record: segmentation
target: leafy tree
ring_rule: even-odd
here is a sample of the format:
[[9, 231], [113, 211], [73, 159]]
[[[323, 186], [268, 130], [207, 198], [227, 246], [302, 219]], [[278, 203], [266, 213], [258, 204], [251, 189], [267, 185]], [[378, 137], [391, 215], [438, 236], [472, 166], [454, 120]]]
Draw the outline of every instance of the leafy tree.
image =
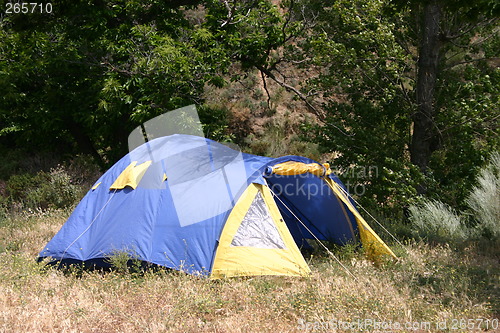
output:
[[307, 87], [316, 91], [321, 98], [326, 115], [316, 137], [326, 150], [339, 152], [334, 164], [342, 168], [378, 166], [378, 179], [358, 177], [354, 171], [346, 174], [356, 183], [366, 186], [365, 202], [405, 205], [417, 192], [435, 196], [445, 196], [449, 203], [460, 205], [476, 171], [489, 151], [498, 149], [498, 65], [499, 35], [493, 2], [458, 3], [441, 1], [415, 2], [402, 6], [395, 1], [346, 1], [339, 0], [326, 7], [321, 1], [294, 2], [295, 17], [310, 20], [310, 27], [295, 46], [295, 59], [306, 59], [301, 64], [309, 69], [315, 68], [318, 75], [309, 79]]
[[408, 74], [412, 71], [411, 58], [399, 43], [393, 31], [397, 22], [403, 20], [402, 15], [386, 16], [386, 3], [379, 1], [336, 1], [332, 6], [326, 7], [319, 2], [308, 2], [306, 16], [315, 18], [311, 34], [302, 40], [299, 51], [308, 56], [319, 74], [308, 81], [308, 87], [320, 93], [325, 114], [323, 125], [318, 128], [316, 137], [325, 151], [334, 151], [338, 153], [332, 164], [343, 173], [342, 177], [350, 186], [352, 192], [360, 194], [365, 205], [392, 207], [407, 203], [414, 197], [416, 185], [420, 176], [417, 168], [410, 163], [408, 149], [411, 138], [411, 115], [413, 107], [413, 98]]
[[403, 6], [398, 7], [413, 24], [406, 24], [411, 28], [405, 37], [399, 36], [401, 43], [407, 49], [416, 49], [415, 76], [415, 111], [412, 116], [413, 124], [412, 142], [410, 146], [411, 161], [427, 176], [427, 182], [419, 185], [418, 189], [420, 193], [446, 200], [449, 204], [463, 208], [464, 199], [470, 189], [477, 171], [491, 151], [498, 149], [498, 128], [495, 121], [498, 116], [498, 97], [500, 87], [498, 83], [498, 54], [500, 39], [498, 32], [498, 14], [499, 8], [494, 2], [486, 1], [471, 2], [442, 0], [423, 2], [404, 2]]
[[[321, 123], [316, 138], [326, 151], [336, 151], [338, 155], [333, 164], [344, 172], [344, 178], [354, 186], [361, 186], [366, 190], [363, 199], [366, 203], [383, 203], [389, 207], [409, 204], [418, 192], [438, 196], [448, 193], [448, 202], [459, 205], [485, 152], [497, 148], [497, 137], [494, 126], [497, 110], [497, 71], [489, 59], [497, 56], [498, 33], [495, 23], [493, 2], [485, 1], [473, 4], [438, 1], [418, 2], [337, 0], [327, 6], [321, 1], [281, 1], [279, 7], [268, 1], [227, 1], [212, 1], [208, 7], [208, 26], [233, 59], [249, 69], [254, 68], [261, 72], [264, 86], [266, 79], [272, 79], [304, 101]], [[302, 83], [292, 80], [302, 75]]]
[[61, 151], [91, 153], [102, 165], [113, 162], [126, 152], [127, 137], [131, 130], [144, 121], [172, 109], [192, 103], [201, 103], [204, 84], [219, 84], [223, 82], [220, 77], [228, 63], [211, 33], [190, 16], [198, 1], [138, 1], [130, 0], [110, 1], [104, 0], [95, 2], [58, 0], [53, 2], [53, 14], [15, 14], [4, 16], [1, 21], [0, 46], [3, 54], [0, 60], [0, 89], [5, 92], [0, 100], [0, 118], [3, 122], [1, 135], [15, 132], [18, 143], [32, 147], [60, 147]]
[[[409, 17], [415, 17], [417, 24], [413, 26], [417, 36], [408, 36], [405, 44], [407, 48], [413, 46], [417, 48], [416, 76], [414, 88], [415, 92], [415, 111], [412, 116], [413, 124], [413, 133], [410, 148], [411, 161], [431, 177], [433, 172], [448, 169], [461, 170], [450, 178], [452, 172], [437, 178], [440, 182], [457, 181], [462, 177], [472, 181], [474, 168], [483, 163], [481, 156], [496, 146], [494, 137], [489, 133], [494, 127], [492, 122], [498, 112], [498, 84], [496, 84], [498, 72], [494, 59], [498, 59], [499, 36], [497, 23], [500, 7], [493, 1], [476, 1], [472, 2], [460, 1], [434, 0], [425, 2], [416, 1], [403, 3], [403, 8], [407, 8]], [[433, 155], [447, 154], [449, 159], [448, 165], [437, 165]], [[421, 184], [418, 192], [425, 193], [430, 190]]]
[[[103, 164], [112, 162], [125, 152], [127, 134], [140, 123], [168, 110], [191, 103], [203, 104], [202, 94], [206, 84], [224, 85], [223, 75], [235, 78], [241, 74], [227, 71], [232, 62], [240, 64], [242, 70], [259, 70], [264, 84], [271, 79], [300, 98], [320, 123], [315, 138], [326, 151], [338, 153], [332, 165], [342, 170], [352, 186], [363, 185], [365, 203], [384, 203], [388, 208], [409, 203], [416, 193], [446, 197], [447, 203], [460, 204], [477, 168], [489, 151], [498, 149], [499, 46], [498, 7], [493, 0], [466, 1], [434, 0], [425, 1], [337, 0], [326, 5], [323, 1], [285, 0], [277, 4], [269, 0], [146, 1], [130, 0], [101, 0], [97, 2], [58, 0], [53, 3], [53, 14], [8, 15], [0, 18], [0, 90], [5, 93], [0, 97], [0, 138], [16, 139], [20, 143], [31, 147], [48, 146], [66, 152], [82, 151], [93, 154]], [[218, 138], [227, 138], [223, 106], [204, 106], [201, 117], [209, 123], [206, 129]], [[364, 170], [350, 172], [353, 166]]]

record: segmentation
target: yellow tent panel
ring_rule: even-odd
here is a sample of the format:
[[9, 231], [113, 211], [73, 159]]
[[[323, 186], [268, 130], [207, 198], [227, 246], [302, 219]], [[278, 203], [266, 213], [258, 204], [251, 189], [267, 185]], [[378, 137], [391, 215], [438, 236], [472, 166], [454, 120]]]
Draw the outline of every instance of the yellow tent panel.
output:
[[[273, 275], [308, 276], [310, 270], [291, 235], [280, 213], [268, 188], [257, 184], [250, 184], [240, 198], [229, 216], [221, 235], [212, 270], [211, 278], [215, 279], [234, 276]], [[263, 243], [260, 238], [257, 243], [251, 244], [251, 236], [244, 232], [246, 221], [251, 220], [251, 215], [255, 210], [259, 215], [259, 220], [267, 221], [266, 235], [274, 235], [268, 243]], [[239, 233], [243, 235], [241, 240], [237, 241]], [[256, 228], [248, 227], [254, 232]]]

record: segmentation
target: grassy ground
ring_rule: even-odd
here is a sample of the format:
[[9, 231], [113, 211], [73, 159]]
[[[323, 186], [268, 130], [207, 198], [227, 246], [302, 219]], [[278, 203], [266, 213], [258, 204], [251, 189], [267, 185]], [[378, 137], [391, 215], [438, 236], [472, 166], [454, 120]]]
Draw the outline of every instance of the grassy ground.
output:
[[150, 272], [145, 274], [84, 272], [76, 270], [64, 273], [35, 263], [37, 253], [62, 225], [69, 213], [65, 211], [54, 211], [46, 213], [32, 212], [0, 221], [0, 332], [201, 332], [275, 332], [334, 331], [337, 326], [345, 332], [372, 331], [463, 332], [475, 329], [494, 331], [500, 314], [500, 271], [498, 245], [477, 246], [471, 245], [458, 250], [445, 246], [432, 246], [414, 243], [399, 251], [401, 258], [398, 262], [389, 262], [376, 265], [366, 260], [350, 248], [336, 253], [357, 279], [350, 278], [335, 261], [319, 253], [308, 259], [313, 272], [310, 278], [268, 277], [239, 278], [217, 281], [202, 279], [175, 272]]

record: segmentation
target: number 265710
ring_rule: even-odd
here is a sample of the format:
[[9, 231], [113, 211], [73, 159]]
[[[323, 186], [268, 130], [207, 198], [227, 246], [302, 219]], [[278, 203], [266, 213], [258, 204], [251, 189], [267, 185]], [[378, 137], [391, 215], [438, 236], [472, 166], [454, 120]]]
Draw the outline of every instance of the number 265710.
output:
[[48, 14], [52, 13], [53, 8], [52, 3], [48, 2], [49, 3], [39, 3], [34, 2], [30, 3], [6, 3], [6, 9], [5, 14], [18, 14], [41, 13], [48, 13]]

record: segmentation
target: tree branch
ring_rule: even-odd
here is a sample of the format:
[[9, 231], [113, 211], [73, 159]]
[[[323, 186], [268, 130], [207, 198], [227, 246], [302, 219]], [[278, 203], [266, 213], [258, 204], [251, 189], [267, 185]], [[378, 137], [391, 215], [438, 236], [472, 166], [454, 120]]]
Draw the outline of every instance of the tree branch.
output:
[[266, 92], [268, 98], [267, 100], [268, 108], [271, 109], [271, 97], [267, 87], [267, 85], [265, 77], [264, 72], [260, 71], [264, 89]]
[[[255, 64], [253, 65], [260, 71], [263, 76], [264, 74], [270, 78], [288, 91], [292, 92], [304, 102], [309, 108], [318, 118], [320, 121], [324, 123], [325, 116], [324, 112], [321, 111], [314, 106], [308, 99], [306, 95], [305, 95], [296, 88], [292, 86], [281, 80], [277, 77], [268, 69], [261, 65]], [[347, 133], [337, 126], [330, 123], [329, 125], [335, 128], [344, 135], [349, 137], [354, 136], [354, 133], [350, 134]]]
[[470, 63], [481, 61], [496, 60], [500, 60], [500, 57], [495, 57], [487, 58], [489, 57], [485, 57], [483, 58], [473, 59], [465, 61], [463, 61], [448, 65], [448, 66], [443, 67], [443, 69], [449, 69], [454, 67], [457, 66]]
[[324, 118], [324, 114], [320, 111], [308, 101], [307, 96], [306, 96], [296, 88], [288, 84], [282, 80], [281, 80], [276, 76], [268, 69], [260, 65], [254, 64], [255, 67], [264, 74], [273, 80], [288, 91], [291, 91], [303, 101], [304, 101], [309, 108], [319, 117], [322, 119]]
[[236, 1], [232, 9], [229, 4], [228, 0], [222, 0], [225, 6], [228, 11], [227, 18], [226, 20], [222, 22], [221, 27], [223, 27], [228, 24], [234, 25], [240, 22], [249, 15], [252, 8], [252, 6], [249, 7], [247, 12], [243, 17], [238, 20], [233, 22], [232, 20], [234, 19], [236, 6]]

